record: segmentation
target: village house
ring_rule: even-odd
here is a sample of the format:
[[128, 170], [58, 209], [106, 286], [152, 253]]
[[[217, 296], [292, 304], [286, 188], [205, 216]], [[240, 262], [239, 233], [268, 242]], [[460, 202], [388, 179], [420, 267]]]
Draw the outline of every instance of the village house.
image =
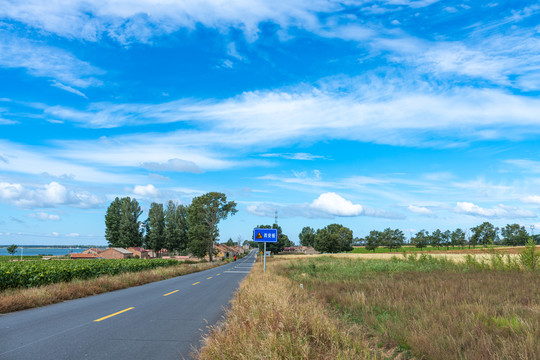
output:
[[130, 247], [126, 249], [131, 252], [133, 253], [133, 257], [142, 259], [146, 259], [150, 258], [150, 251], [148, 250], [146, 250], [140, 247]]
[[122, 248], [107, 248], [99, 254], [100, 259], [101, 258], [108, 259], [119, 259], [132, 258], [134, 254], [130, 251]]

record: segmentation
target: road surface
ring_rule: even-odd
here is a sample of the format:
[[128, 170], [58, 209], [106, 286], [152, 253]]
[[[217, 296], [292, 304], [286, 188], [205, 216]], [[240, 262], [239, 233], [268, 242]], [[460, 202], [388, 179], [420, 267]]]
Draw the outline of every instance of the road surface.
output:
[[140, 286], [38, 308], [0, 316], [0, 359], [38, 359], [42, 360], [79, 359], [157, 359], [189, 359], [192, 351], [200, 346], [203, 333], [207, 332], [207, 326], [215, 324], [220, 320], [225, 307], [231, 299], [240, 282], [249, 272], [255, 261], [256, 252], [252, 251], [248, 257], [213, 269]]

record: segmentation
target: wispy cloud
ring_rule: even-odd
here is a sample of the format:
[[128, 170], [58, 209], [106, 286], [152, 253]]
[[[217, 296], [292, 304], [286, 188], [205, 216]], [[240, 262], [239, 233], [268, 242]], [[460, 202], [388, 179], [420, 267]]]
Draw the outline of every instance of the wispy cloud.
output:
[[72, 93], [87, 99], [87, 97], [85, 94], [78, 90], [71, 87], [58, 82], [59, 81], [53, 81], [52, 84], [52, 86], [56, 87], [61, 89]]
[[281, 158], [293, 160], [305, 160], [310, 161], [318, 159], [326, 159], [326, 157], [325, 156], [309, 154], [310, 153], [266, 153], [268, 154], [263, 154], [259, 156], [265, 157], [276, 158]]
[[163, 163], [150, 162], [142, 163], [140, 166], [149, 170], [158, 171], [186, 172], [197, 173], [201, 173], [202, 169], [193, 162], [176, 158], [174, 159], [169, 159], [167, 162]]
[[423, 216], [432, 217], [436, 217], [435, 213], [433, 211], [426, 207], [413, 205], [409, 205], [407, 208], [407, 210], [416, 214]]
[[465, 214], [473, 216], [483, 217], [488, 218], [504, 218], [508, 219], [525, 218], [536, 218], [537, 214], [529, 210], [525, 210], [510, 206], [506, 206], [502, 204], [500, 204], [493, 208], [484, 208], [477, 205], [473, 203], [467, 202], [458, 202], [454, 210], [457, 213]]
[[260, 145], [258, 139], [270, 137], [277, 140], [271, 144], [276, 146], [330, 138], [363, 141], [394, 145], [431, 146], [455, 146], [456, 141], [471, 141], [497, 139], [520, 139], [537, 135], [540, 131], [537, 125], [537, 115], [540, 111], [540, 99], [509, 94], [502, 91], [483, 89], [456, 89], [444, 93], [416, 92], [405, 87], [388, 94], [386, 90], [379, 94], [377, 89], [361, 94], [352, 93], [347, 95], [321, 91], [315, 88], [308, 92], [253, 92], [223, 100], [208, 100], [204, 101], [180, 100], [156, 105], [144, 104], [118, 104], [96, 103], [91, 105], [84, 111], [59, 106], [47, 107], [43, 116], [74, 122], [90, 128], [109, 128], [160, 123], [184, 122], [190, 130], [175, 132], [179, 136], [189, 138], [188, 143], [204, 142], [233, 147], [248, 147], [256, 143]]
[[103, 83], [94, 76], [103, 75], [103, 71], [86, 62], [79, 59], [65, 50], [42, 44], [36, 41], [17, 37], [0, 29], [0, 66], [7, 68], [23, 68], [32, 76], [54, 79], [52, 85], [81, 95], [82, 94], [72, 87], [86, 88], [92, 86], [99, 86]]
[[36, 212], [28, 214], [29, 217], [34, 218], [39, 220], [48, 221], [58, 221], [60, 220], [60, 216], [56, 214], [51, 214], [43, 212]]

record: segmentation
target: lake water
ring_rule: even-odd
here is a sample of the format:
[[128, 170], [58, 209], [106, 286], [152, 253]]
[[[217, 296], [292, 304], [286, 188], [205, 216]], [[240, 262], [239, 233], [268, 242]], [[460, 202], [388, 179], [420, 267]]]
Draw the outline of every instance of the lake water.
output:
[[[23, 255], [27, 256], [36, 255], [65, 255], [69, 253], [80, 253], [86, 249], [84, 248], [42, 248], [23, 248]], [[10, 255], [5, 248], [0, 248], [0, 256], [5, 256]], [[15, 255], [20, 256], [21, 254], [21, 246], [16, 251]]]

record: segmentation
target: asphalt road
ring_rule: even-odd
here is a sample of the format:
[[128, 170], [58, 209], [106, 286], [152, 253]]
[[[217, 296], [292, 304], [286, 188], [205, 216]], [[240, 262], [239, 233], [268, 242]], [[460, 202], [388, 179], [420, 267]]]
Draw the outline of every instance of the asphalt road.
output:
[[200, 346], [203, 333], [207, 333], [207, 326], [215, 324], [220, 320], [239, 283], [249, 272], [255, 261], [255, 250], [248, 257], [213, 269], [140, 286], [38, 308], [0, 316], [0, 359], [55, 359], [119, 359], [189, 359], [192, 351]]

